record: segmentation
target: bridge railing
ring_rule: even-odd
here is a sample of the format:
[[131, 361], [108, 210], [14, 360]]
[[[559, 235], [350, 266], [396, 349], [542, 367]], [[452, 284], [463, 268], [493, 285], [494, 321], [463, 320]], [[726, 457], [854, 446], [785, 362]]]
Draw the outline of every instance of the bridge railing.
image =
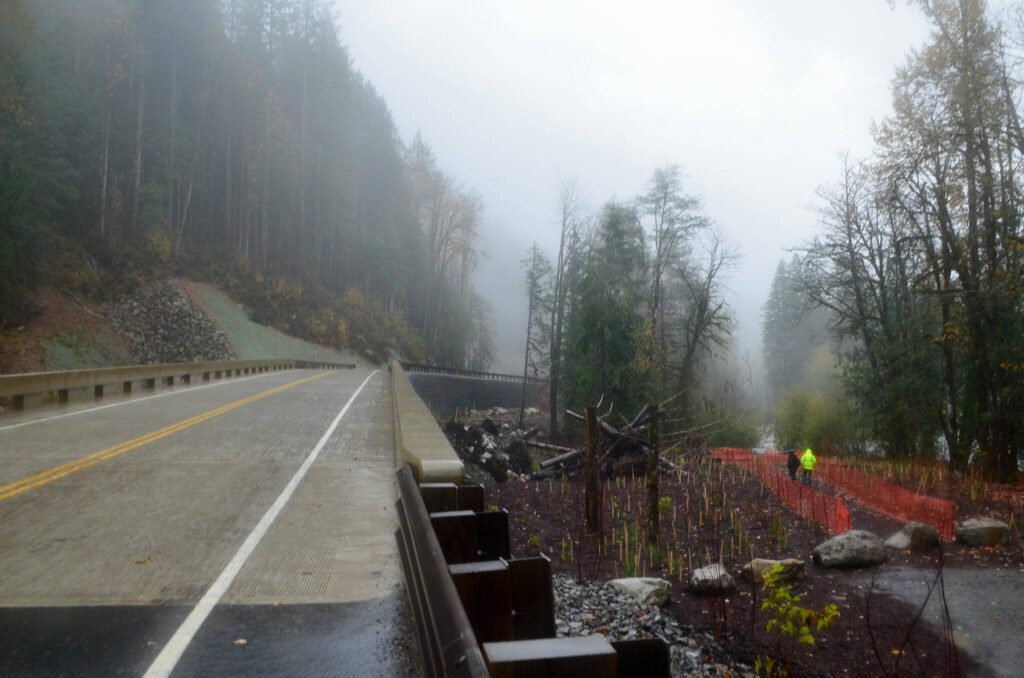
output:
[[463, 464], [439, 427], [432, 413], [413, 388], [400, 363], [392, 361], [390, 365], [392, 392], [392, 405], [395, 446], [398, 465], [408, 462], [420, 482], [461, 482], [464, 474]]
[[355, 364], [346, 364], [290, 359], [264, 359], [260, 360], [237, 360], [202, 362], [173, 363], [0, 375], [0, 398], [9, 398], [14, 410], [24, 409], [26, 396], [55, 392], [58, 403], [67, 403], [71, 390], [92, 388], [94, 398], [102, 398], [107, 387], [114, 386], [126, 394], [131, 393], [136, 383], [146, 388], [155, 388], [158, 379], [165, 385], [172, 385], [176, 380], [189, 385], [194, 375], [205, 381], [289, 369], [330, 369], [355, 368]]
[[669, 645], [657, 638], [609, 642], [602, 634], [556, 638], [555, 611], [551, 562], [545, 555], [512, 558], [507, 510], [485, 510], [484, 488], [479, 485], [457, 485], [450, 483], [417, 483], [408, 464], [397, 471], [399, 499], [396, 505], [400, 525], [396, 537], [427, 675], [476, 678], [488, 676], [638, 676], [668, 678], [670, 671]]
[[484, 678], [489, 675], [479, 645], [452, 579], [448, 574], [447, 563], [410, 467], [404, 464], [397, 474], [399, 499], [396, 505], [400, 526], [395, 535], [408, 590], [427, 675], [432, 678], [440, 676], [455, 676], [471, 678]]
[[527, 377], [526, 379], [521, 375], [488, 372], [436, 366], [420, 363], [404, 361], [400, 363], [403, 369], [409, 372], [468, 377], [478, 379], [502, 381], [508, 382], [538, 384], [546, 383], [545, 380]]
[[669, 648], [662, 640], [628, 640], [610, 643], [600, 634], [582, 637], [556, 638], [551, 562], [546, 556], [512, 558], [508, 511], [485, 509], [484, 487], [477, 485], [460, 485], [465, 469], [422, 400], [416, 393], [399, 362], [390, 362], [395, 450], [399, 467], [397, 471], [399, 528], [395, 534], [427, 677], [482, 678], [488, 676], [648, 676], [658, 678], [669, 676]]

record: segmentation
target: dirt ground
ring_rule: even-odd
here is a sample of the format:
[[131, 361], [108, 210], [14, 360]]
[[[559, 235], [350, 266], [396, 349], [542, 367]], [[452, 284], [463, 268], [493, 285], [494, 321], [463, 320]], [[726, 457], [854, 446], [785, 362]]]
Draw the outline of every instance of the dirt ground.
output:
[[22, 373], [49, 370], [107, 366], [131, 363], [128, 343], [112, 326], [100, 310], [55, 288], [43, 286], [31, 292], [29, 302], [38, 312], [25, 325], [0, 332], [0, 373]]
[[[755, 478], [737, 468], [694, 455], [680, 460], [680, 471], [662, 476], [660, 498], [661, 539], [653, 556], [641, 537], [645, 512], [643, 479], [617, 478], [604, 482], [603, 547], [583, 529], [582, 486], [578, 479], [509, 482], [488, 489], [488, 503], [508, 509], [512, 513], [514, 554], [545, 553], [551, 557], [555, 570], [582, 578], [605, 580], [622, 576], [658, 576], [672, 581], [672, 596], [666, 610], [685, 623], [715, 631], [735, 657], [751, 665], [759, 655], [784, 659], [791, 676], [931, 675], [983, 675], [993, 672], [978, 653], [956, 651], [932, 616], [923, 614], [921, 603], [896, 596], [881, 575], [890, 570], [907, 580], [934, 581], [938, 568], [1024, 570], [1020, 539], [1014, 538], [1007, 547], [969, 549], [952, 543], [928, 554], [897, 553], [889, 563], [867, 571], [839, 571], [814, 566], [810, 551], [830, 536], [822, 529], [792, 512]], [[796, 645], [765, 632], [766, 616], [760, 609], [760, 590], [738, 576], [741, 567], [753, 557], [804, 559], [807, 574], [792, 590], [803, 595], [801, 605], [819, 611], [827, 604], [837, 604], [841, 615], [832, 627], [818, 634], [814, 646]], [[686, 592], [685, 575], [690, 569], [722, 561], [740, 584], [735, 594], [723, 599], [698, 598]], [[868, 529], [884, 539], [898, 530], [901, 524], [845, 498], [854, 529]]]

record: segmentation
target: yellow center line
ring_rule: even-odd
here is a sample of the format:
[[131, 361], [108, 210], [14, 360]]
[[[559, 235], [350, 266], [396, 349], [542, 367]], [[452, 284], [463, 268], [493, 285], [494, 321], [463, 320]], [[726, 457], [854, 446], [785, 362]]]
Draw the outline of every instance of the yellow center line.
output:
[[23, 492], [40, 487], [131, 451], [185, 429], [257, 401], [335, 373], [337, 371], [329, 371], [282, 385], [195, 416], [150, 433], [55, 467], [15, 482], [0, 487], [0, 501], [6, 500]]

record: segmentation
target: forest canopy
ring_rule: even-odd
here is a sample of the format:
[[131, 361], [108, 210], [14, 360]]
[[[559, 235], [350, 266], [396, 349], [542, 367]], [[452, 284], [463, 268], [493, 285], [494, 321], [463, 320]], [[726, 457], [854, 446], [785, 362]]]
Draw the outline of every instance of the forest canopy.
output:
[[479, 197], [444, 173], [424, 139], [401, 140], [384, 101], [354, 67], [339, 37], [338, 24], [325, 0], [6, 0], [0, 6], [0, 301], [0, 326], [17, 322], [28, 314], [25, 292], [70, 249], [82, 250], [90, 263], [72, 281], [97, 294], [109, 293], [112, 284], [91, 280], [89, 267], [118, 282], [168, 271], [219, 278], [270, 320], [297, 334], [335, 345], [350, 344], [379, 354], [387, 348], [452, 366], [487, 367], [492, 357], [486, 305], [469, 282], [478, 258], [475, 239], [484, 208]]

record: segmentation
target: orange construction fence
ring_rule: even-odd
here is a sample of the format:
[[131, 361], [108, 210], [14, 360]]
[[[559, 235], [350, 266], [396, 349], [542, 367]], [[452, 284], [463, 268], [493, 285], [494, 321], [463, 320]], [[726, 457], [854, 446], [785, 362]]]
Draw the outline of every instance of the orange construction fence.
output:
[[838, 534], [850, 530], [850, 516], [841, 499], [804, 485], [789, 478], [785, 471], [780, 468], [775, 457], [785, 458], [779, 453], [770, 453], [763, 455], [754, 455], [749, 449], [729, 448], [716, 448], [711, 451], [713, 457], [727, 463], [741, 465], [749, 469], [787, 505], [801, 515], [820, 525], [831, 534]]
[[[922, 522], [933, 526], [944, 540], [952, 540], [956, 511], [954, 502], [920, 494], [866, 473], [849, 468], [836, 459], [819, 457], [815, 470], [816, 477], [851, 496], [862, 503], [896, 520]], [[764, 458], [780, 465], [785, 465], [785, 455], [778, 453], [765, 453]]]
[[897, 520], [922, 522], [933, 526], [944, 540], [952, 540], [955, 520], [955, 504], [950, 501], [922, 495], [874, 476], [847, 467], [836, 460], [827, 459], [814, 472], [826, 482], [850, 495], [859, 501]]

